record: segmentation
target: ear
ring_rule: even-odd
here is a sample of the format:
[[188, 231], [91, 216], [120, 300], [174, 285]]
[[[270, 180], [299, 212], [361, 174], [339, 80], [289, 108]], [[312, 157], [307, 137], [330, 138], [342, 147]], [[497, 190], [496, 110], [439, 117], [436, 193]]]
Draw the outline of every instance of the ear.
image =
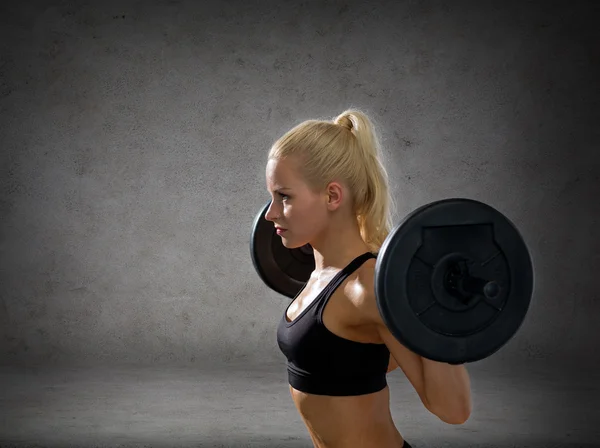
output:
[[331, 211], [337, 210], [341, 206], [343, 201], [345, 198], [345, 192], [342, 186], [339, 182], [330, 182], [327, 187], [325, 192], [326, 196], [328, 209]]

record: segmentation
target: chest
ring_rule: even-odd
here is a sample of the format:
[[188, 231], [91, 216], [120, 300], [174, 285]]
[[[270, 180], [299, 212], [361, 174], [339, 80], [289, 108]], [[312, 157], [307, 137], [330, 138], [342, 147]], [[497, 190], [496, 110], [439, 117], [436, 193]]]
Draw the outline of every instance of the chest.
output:
[[350, 297], [346, 288], [338, 288], [328, 297], [321, 296], [322, 289], [307, 287], [289, 306], [285, 312], [284, 319], [288, 324], [297, 321], [296, 325], [300, 323], [302, 319], [307, 318], [308, 311], [313, 311], [309, 316], [317, 316], [320, 307], [322, 324], [328, 331], [341, 338], [356, 342], [381, 344], [382, 341], [375, 327], [367, 323], [365, 318]]

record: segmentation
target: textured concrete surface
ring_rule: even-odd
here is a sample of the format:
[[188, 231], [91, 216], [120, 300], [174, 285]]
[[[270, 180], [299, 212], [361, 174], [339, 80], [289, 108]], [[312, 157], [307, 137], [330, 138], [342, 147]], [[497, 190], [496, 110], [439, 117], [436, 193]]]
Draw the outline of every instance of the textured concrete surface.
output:
[[[310, 439], [290, 398], [282, 365], [254, 367], [237, 363], [211, 368], [188, 366], [151, 366], [73, 367], [16, 366], [0, 368], [0, 446], [85, 447], [240, 447], [311, 447]], [[398, 369], [389, 375], [393, 418], [398, 428], [415, 448], [513, 447], [534, 448], [588, 448], [600, 446], [598, 372], [576, 372], [537, 363], [519, 368], [496, 368], [475, 364], [469, 366], [473, 390], [474, 412], [466, 424], [458, 426], [445, 424], [426, 411], [403, 374]]]
[[[400, 218], [423, 203], [452, 196], [476, 198], [497, 207], [517, 224], [531, 250], [536, 270], [536, 289], [531, 310], [520, 332], [496, 357], [515, 367], [526, 360], [594, 364], [598, 345], [600, 239], [598, 234], [600, 171], [598, 111], [600, 83], [599, 4], [591, 1], [479, 2], [388, 1], [366, 2], [121, 1], [75, 2], [41, 1], [4, 2], [0, 8], [0, 353], [2, 362], [169, 363], [194, 363], [201, 366], [240, 359], [266, 363], [280, 360], [273, 329], [287, 301], [262, 285], [251, 264], [248, 246], [251, 221], [266, 199], [264, 167], [267, 148], [282, 133], [305, 118], [332, 117], [352, 105], [363, 108], [379, 124]], [[121, 406], [119, 393], [104, 398], [96, 386], [98, 407]], [[85, 375], [81, 386], [65, 386], [76, 395], [102, 378]], [[48, 389], [43, 406], [63, 406]], [[212, 387], [212, 378], [201, 375], [196, 383], [203, 390]], [[132, 394], [157, 393], [152, 382]], [[88, 431], [78, 423], [72, 431]], [[65, 404], [76, 409], [77, 400]]]

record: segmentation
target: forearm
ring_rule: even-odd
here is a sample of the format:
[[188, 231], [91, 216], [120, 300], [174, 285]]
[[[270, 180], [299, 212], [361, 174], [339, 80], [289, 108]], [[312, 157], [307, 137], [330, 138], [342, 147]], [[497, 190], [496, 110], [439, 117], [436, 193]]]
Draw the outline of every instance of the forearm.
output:
[[[411, 350], [398, 341], [387, 329], [382, 327], [380, 334], [385, 343], [391, 348], [390, 353], [411, 383], [426, 408], [444, 422], [454, 424], [460, 424], [467, 420], [470, 414], [471, 406], [470, 381], [466, 368], [462, 365], [452, 365], [434, 361], [424, 358]], [[392, 358], [388, 366], [388, 372], [392, 369]]]
[[467, 420], [470, 414], [472, 405], [471, 398], [470, 379], [467, 371], [465, 365], [453, 365], [434, 361], [421, 357], [423, 369], [423, 381], [424, 393], [431, 412], [432, 412], [445, 422], [450, 423], [462, 423]]

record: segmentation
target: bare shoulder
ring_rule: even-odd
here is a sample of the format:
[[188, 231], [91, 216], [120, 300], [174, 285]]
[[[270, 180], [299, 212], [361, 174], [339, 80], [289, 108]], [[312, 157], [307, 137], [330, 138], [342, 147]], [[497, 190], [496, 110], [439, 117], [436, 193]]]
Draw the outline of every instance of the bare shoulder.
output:
[[349, 282], [347, 289], [347, 296], [353, 304], [360, 316], [361, 321], [365, 324], [372, 325], [384, 325], [377, 304], [375, 292], [375, 273], [376, 259], [369, 259], [356, 271], [357, 274], [352, 282]]

